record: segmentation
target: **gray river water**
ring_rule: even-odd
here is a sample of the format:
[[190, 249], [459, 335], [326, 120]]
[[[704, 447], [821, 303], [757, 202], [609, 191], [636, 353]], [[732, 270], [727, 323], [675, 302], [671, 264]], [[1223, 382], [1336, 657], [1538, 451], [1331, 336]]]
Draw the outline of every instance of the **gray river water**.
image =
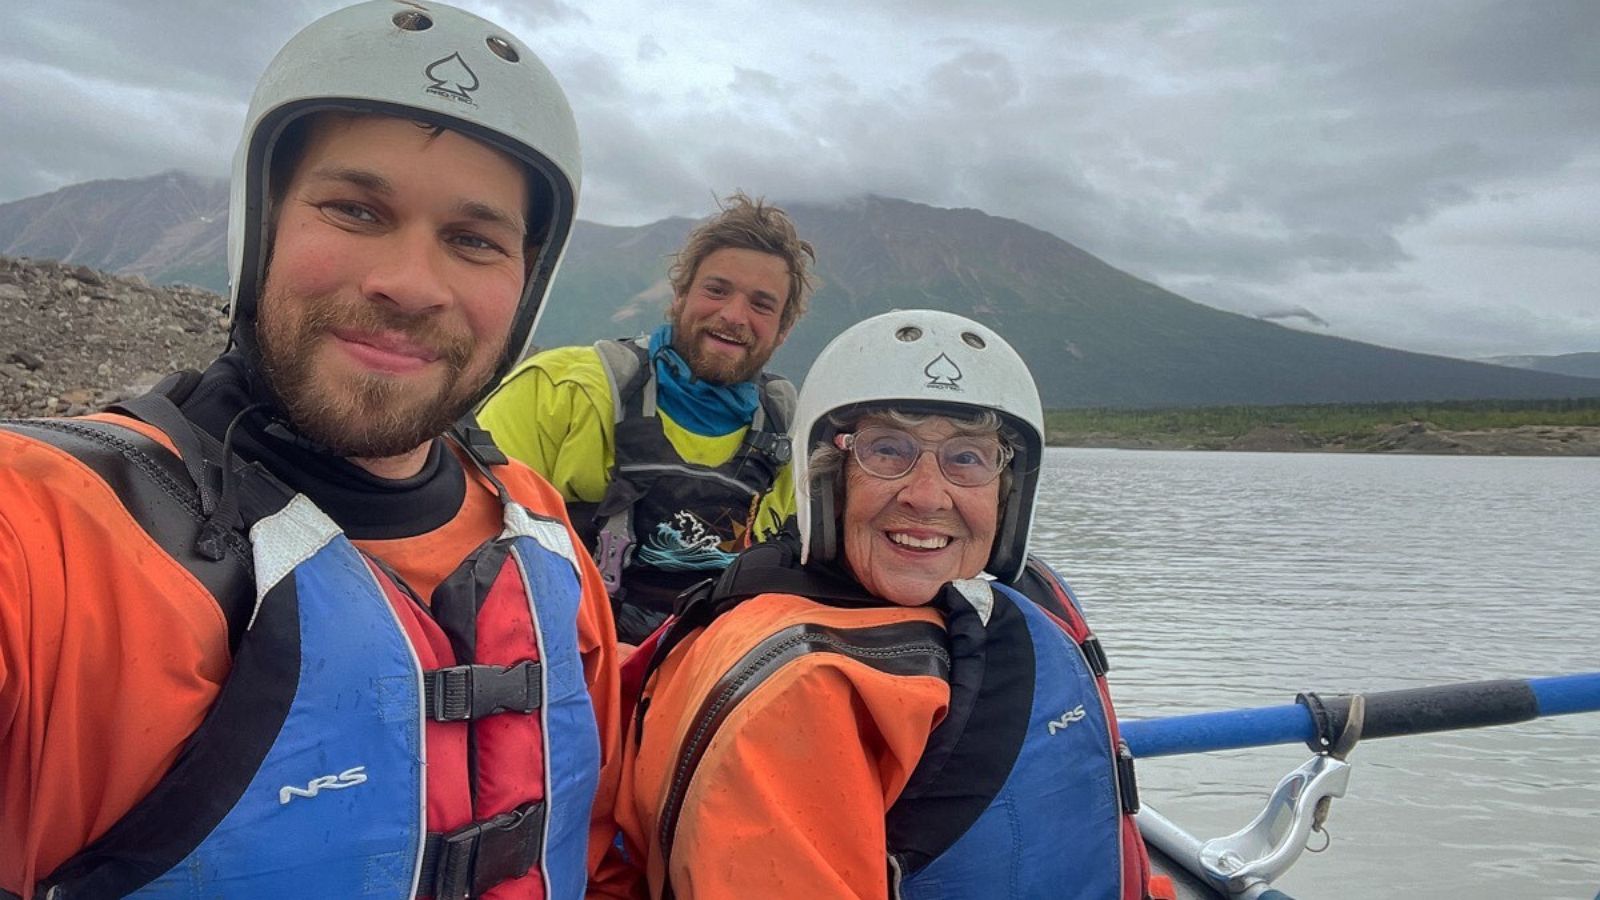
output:
[[[1377, 691], [1463, 681], [1600, 671], [1600, 459], [1051, 450], [1047, 454], [1033, 547], [1069, 579], [1112, 660], [1111, 685], [1124, 719], [1290, 703], [1297, 691]], [[1280, 887], [1297, 898], [1595, 898], [1600, 891], [1600, 714], [1582, 714], [1494, 728], [1365, 742], [1355, 750], [1349, 792], [1332, 807], [1329, 850], [1303, 856]], [[1203, 837], [1226, 835], [1247, 823], [1280, 777], [1310, 755], [1302, 745], [1143, 760], [1138, 771], [1143, 799]]]

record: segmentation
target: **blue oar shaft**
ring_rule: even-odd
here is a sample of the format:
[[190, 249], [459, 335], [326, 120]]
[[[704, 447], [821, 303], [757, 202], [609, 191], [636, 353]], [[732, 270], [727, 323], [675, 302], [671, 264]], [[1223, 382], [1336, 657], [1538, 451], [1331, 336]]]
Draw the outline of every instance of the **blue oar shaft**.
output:
[[1600, 711], [1600, 673], [1588, 673], [1529, 680], [1537, 698], [1541, 716], [1548, 716]]
[[[1375, 738], [1506, 724], [1548, 716], [1600, 711], [1600, 672], [1514, 681], [1478, 682], [1366, 694], [1363, 737]], [[1315, 746], [1321, 737], [1335, 738], [1343, 728], [1349, 709], [1348, 697], [1317, 698], [1322, 702], [1192, 714], [1159, 719], [1124, 721], [1121, 732], [1134, 756], [1141, 758], [1303, 742]], [[1320, 716], [1311, 706], [1321, 706]]]
[[1135, 758], [1142, 758], [1304, 742], [1313, 738], [1315, 727], [1306, 707], [1292, 705], [1200, 713], [1157, 719], [1123, 721], [1120, 726], [1121, 734]]

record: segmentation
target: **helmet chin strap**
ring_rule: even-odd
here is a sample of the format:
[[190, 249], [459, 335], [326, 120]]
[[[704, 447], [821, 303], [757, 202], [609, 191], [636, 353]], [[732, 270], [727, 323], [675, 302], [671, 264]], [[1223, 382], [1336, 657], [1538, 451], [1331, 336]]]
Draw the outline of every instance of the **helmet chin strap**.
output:
[[839, 558], [837, 514], [835, 507], [836, 488], [834, 475], [814, 489], [813, 514], [810, 525], [811, 537], [809, 544], [809, 561], [834, 562]]
[[1016, 541], [1020, 508], [1024, 504], [1017, 502], [1005, 503], [1002, 497], [1002, 503], [1005, 507], [1003, 518], [994, 538], [994, 548], [991, 553], [987, 568], [990, 573], [1006, 580], [1019, 572], [1024, 560], [1015, 558], [1020, 542]]
[[251, 410], [268, 421], [262, 430], [279, 440], [320, 455], [338, 456], [332, 451], [300, 433], [290, 420], [282, 402], [270, 383], [264, 367], [255, 331], [256, 319], [253, 309], [249, 318], [235, 320], [230, 330], [227, 351], [237, 353], [243, 363]]

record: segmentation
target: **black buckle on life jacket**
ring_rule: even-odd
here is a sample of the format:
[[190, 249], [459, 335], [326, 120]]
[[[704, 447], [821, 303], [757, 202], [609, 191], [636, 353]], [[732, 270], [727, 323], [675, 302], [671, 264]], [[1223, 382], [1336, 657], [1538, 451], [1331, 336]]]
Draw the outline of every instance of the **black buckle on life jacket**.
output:
[[542, 705], [541, 665], [534, 661], [525, 661], [510, 667], [477, 664], [448, 667], [424, 672], [425, 708], [427, 715], [434, 721], [447, 722], [472, 720], [507, 711], [531, 713]]
[[1102, 645], [1095, 634], [1089, 633], [1080, 645], [1093, 674], [1097, 677], [1103, 677], [1109, 670], [1109, 663]]
[[1129, 815], [1135, 814], [1141, 809], [1134, 767], [1134, 757], [1126, 743], [1119, 740], [1117, 746], [1117, 757], [1116, 761], [1119, 797], [1123, 812]]
[[418, 888], [419, 895], [430, 895], [436, 900], [463, 900], [478, 896], [499, 883], [525, 875], [539, 859], [543, 848], [545, 805], [542, 801], [531, 801], [522, 806], [484, 821], [472, 823], [448, 833], [431, 832], [426, 837]]
[[790, 436], [786, 433], [763, 431], [753, 431], [747, 434], [746, 442], [752, 449], [761, 453], [768, 457], [777, 468], [789, 462], [792, 456], [792, 442]]

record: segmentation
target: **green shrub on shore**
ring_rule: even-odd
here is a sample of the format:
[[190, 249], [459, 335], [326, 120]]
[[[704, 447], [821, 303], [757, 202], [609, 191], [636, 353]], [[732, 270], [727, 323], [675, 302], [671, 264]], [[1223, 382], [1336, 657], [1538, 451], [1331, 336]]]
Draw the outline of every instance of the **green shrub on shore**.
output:
[[1160, 445], [1183, 443], [1203, 445], [1229, 441], [1262, 428], [1292, 429], [1321, 441], [1359, 441], [1398, 426], [1421, 421], [1451, 431], [1507, 429], [1529, 426], [1600, 426], [1600, 398], [1529, 401], [1470, 401], [1272, 406], [1237, 406], [1148, 409], [1077, 409], [1048, 411], [1045, 423], [1051, 444], [1076, 444], [1088, 439], [1114, 439], [1149, 442]]

